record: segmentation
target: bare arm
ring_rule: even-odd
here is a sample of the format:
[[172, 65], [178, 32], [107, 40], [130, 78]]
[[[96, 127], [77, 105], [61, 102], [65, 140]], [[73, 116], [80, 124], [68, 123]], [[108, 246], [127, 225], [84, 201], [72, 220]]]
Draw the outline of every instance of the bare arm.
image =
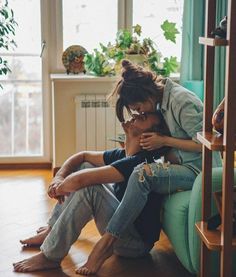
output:
[[124, 180], [123, 176], [118, 170], [113, 167], [109, 165], [107, 166], [101, 166], [103, 167], [85, 169], [80, 171], [75, 172], [71, 174], [67, 177], [64, 180], [56, 189], [56, 195], [63, 195], [67, 193], [76, 191], [82, 188], [98, 184], [108, 183], [115, 182], [120, 182]]
[[[48, 195], [53, 198], [54, 196], [55, 198], [55, 193], [54, 189], [62, 183], [65, 179], [67, 177], [74, 172], [77, 171], [83, 162], [88, 162], [96, 166], [104, 166], [103, 155], [104, 152], [94, 151], [83, 151], [85, 152], [80, 152], [75, 154], [67, 159], [52, 180], [49, 187], [48, 191]], [[62, 197], [61, 199], [57, 198], [60, 203], [63, 202], [64, 198]]]
[[164, 146], [167, 146], [177, 148], [185, 151], [196, 152], [201, 152], [202, 150], [202, 144], [199, 144], [194, 141], [190, 139], [179, 139], [172, 137], [160, 135], [158, 133], [148, 132], [147, 133], [143, 133], [140, 141], [140, 145], [141, 145], [143, 149], [150, 150], [152, 150], [160, 148]]
[[59, 177], [57, 176], [64, 178], [71, 174], [73, 172], [78, 170], [79, 166], [84, 162], [88, 162], [96, 166], [102, 166], [104, 165], [103, 156], [104, 151], [83, 151], [85, 152], [80, 152], [73, 155], [66, 160], [58, 172], [57, 171], [56, 177]]
[[185, 151], [196, 152], [201, 152], [202, 150], [202, 145], [201, 143], [197, 143], [194, 141], [190, 139], [189, 140], [173, 138], [174, 137], [166, 137], [166, 141], [165, 145], [168, 146], [180, 149]]

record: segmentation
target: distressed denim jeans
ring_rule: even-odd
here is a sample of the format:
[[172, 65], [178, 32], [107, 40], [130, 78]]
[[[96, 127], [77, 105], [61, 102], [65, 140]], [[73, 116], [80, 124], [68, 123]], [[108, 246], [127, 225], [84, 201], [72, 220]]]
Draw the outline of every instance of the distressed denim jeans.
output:
[[[93, 217], [96, 225], [100, 234], [103, 235], [109, 221], [120, 203], [107, 185], [96, 185], [79, 190], [74, 193], [66, 207], [65, 207], [57, 220], [54, 224], [48, 236], [47, 236], [40, 249], [48, 259], [55, 261], [61, 261], [68, 253], [71, 246], [77, 239], [80, 234], [82, 229], [91, 219]], [[143, 242], [134, 227], [130, 226], [127, 230], [114, 245], [114, 253], [121, 256], [128, 257], [138, 257], [146, 255], [152, 247], [152, 245], [148, 245]]]
[[181, 165], [165, 163], [155, 163], [147, 164], [150, 170], [151, 171], [147, 173], [144, 168], [144, 163], [137, 166], [132, 173], [129, 179], [124, 196], [122, 200], [108, 224], [106, 231], [110, 233], [115, 237], [119, 238], [135, 220], [141, 212], [147, 201], [148, 194], [152, 191], [162, 194], [170, 194], [179, 190], [190, 190], [192, 187], [197, 174], [187, 167]]

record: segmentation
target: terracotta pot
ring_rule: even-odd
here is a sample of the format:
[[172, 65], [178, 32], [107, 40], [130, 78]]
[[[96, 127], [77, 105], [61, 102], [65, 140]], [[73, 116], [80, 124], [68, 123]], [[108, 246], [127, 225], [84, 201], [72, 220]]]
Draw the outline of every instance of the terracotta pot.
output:
[[220, 104], [219, 104], [214, 113], [212, 119], [212, 124], [214, 129], [220, 133], [223, 134], [224, 126], [224, 104], [225, 100], [224, 98]]

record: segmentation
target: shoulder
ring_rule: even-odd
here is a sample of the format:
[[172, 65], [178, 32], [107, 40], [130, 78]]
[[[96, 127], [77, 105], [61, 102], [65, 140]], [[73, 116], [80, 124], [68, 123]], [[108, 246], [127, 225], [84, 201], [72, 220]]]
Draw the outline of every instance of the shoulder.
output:
[[104, 151], [103, 158], [106, 165], [107, 165], [113, 162], [121, 159], [125, 157], [125, 150], [120, 148], [117, 148], [113, 149]]
[[166, 86], [167, 86], [167, 90], [169, 93], [169, 103], [171, 106], [171, 107], [175, 109], [179, 107], [180, 108], [182, 108], [186, 106], [196, 107], [200, 110], [202, 110], [203, 106], [203, 104], [201, 100], [192, 92], [185, 88], [181, 85], [169, 79], [167, 79]]

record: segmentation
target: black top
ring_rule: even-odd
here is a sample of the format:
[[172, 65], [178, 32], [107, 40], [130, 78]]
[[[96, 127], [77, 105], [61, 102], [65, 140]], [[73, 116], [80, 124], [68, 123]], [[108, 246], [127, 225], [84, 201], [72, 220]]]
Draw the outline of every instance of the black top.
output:
[[[112, 149], [104, 152], [104, 162], [106, 165], [110, 165], [114, 167], [124, 176], [125, 180], [126, 181], [114, 184], [114, 188], [115, 194], [118, 200], [121, 201], [123, 197], [127, 184], [129, 178], [135, 166], [145, 161], [149, 163], [154, 161], [154, 159], [158, 159], [163, 154], [162, 151], [142, 151], [132, 156], [125, 157], [125, 149]], [[145, 242], [152, 244], [159, 239], [161, 229], [160, 214], [163, 195], [152, 192], [148, 195], [148, 200], [142, 211], [134, 223], [135, 226], [140, 235]]]

